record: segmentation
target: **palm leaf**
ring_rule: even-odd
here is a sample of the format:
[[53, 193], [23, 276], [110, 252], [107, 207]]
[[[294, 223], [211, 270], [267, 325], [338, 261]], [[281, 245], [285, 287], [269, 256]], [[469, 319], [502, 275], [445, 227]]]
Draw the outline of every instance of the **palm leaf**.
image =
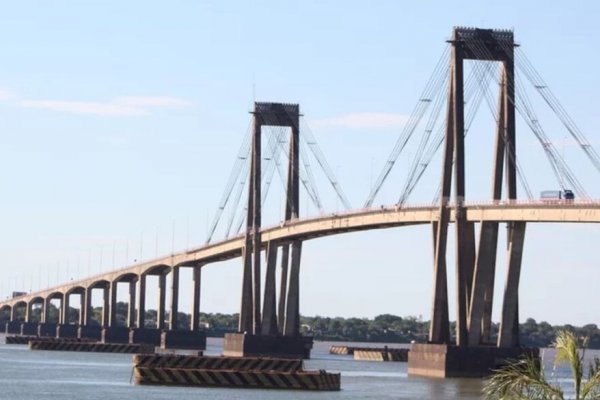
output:
[[545, 380], [543, 369], [538, 359], [531, 357], [527, 357], [509, 363], [495, 372], [491, 377], [486, 380], [483, 390], [484, 399], [519, 399], [552, 400], [564, 398], [562, 390], [558, 387], [550, 384]]

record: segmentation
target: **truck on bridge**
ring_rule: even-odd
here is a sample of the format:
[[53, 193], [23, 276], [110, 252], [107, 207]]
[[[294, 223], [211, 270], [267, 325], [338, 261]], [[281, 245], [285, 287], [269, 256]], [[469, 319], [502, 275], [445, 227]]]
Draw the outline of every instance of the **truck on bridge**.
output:
[[541, 201], [545, 202], [549, 202], [563, 200], [574, 200], [575, 196], [572, 190], [565, 189], [563, 190], [546, 190], [541, 192], [540, 197]]

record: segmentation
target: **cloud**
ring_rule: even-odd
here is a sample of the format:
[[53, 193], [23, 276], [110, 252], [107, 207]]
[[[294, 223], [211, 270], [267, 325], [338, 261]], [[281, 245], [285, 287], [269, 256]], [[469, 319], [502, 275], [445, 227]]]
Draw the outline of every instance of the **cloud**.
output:
[[105, 102], [83, 101], [47, 100], [23, 100], [17, 103], [22, 107], [80, 114], [108, 116], [143, 116], [150, 115], [152, 109], [161, 108], [181, 108], [189, 105], [190, 103], [184, 100], [172, 97], [152, 96], [126, 96], [116, 98]]
[[320, 119], [313, 121], [313, 125], [320, 127], [338, 127], [354, 129], [374, 129], [397, 128], [402, 127], [408, 119], [408, 116], [402, 114], [377, 112], [364, 112], [360, 113], [354, 113], [330, 118]]

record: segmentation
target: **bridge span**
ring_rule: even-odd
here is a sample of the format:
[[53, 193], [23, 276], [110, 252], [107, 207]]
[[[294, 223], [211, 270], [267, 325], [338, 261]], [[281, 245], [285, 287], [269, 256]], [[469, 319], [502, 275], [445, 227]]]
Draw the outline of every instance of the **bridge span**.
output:
[[[345, 233], [434, 223], [439, 220], [440, 206], [424, 206], [384, 207], [341, 213], [335, 213], [311, 218], [286, 221], [279, 225], [263, 228], [261, 232], [262, 249], [266, 249], [268, 243], [272, 241], [282, 244], [295, 240], [304, 241], [320, 237], [336, 235]], [[0, 302], [0, 309], [21, 304], [30, 304], [33, 300], [61, 296], [79, 288], [85, 290], [98, 287], [103, 283], [121, 282], [129, 278], [152, 274], [159, 269], [165, 270], [174, 267], [185, 267], [204, 266], [211, 263], [233, 259], [241, 256], [245, 241], [244, 234], [230, 239], [150, 260], [110, 271], [81, 280], [73, 281], [44, 290], [5, 300]], [[468, 222], [511, 222], [518, 221], [532, 223], [600, 223], [600, 201], [581, 201], [546, 203], [537, 201], [531, 202], [520, 202], [498, 201], [465, 205], [466, 217]], [[455, 208], [451, 206], [450, 219], [453, 223], [455, 219]]]

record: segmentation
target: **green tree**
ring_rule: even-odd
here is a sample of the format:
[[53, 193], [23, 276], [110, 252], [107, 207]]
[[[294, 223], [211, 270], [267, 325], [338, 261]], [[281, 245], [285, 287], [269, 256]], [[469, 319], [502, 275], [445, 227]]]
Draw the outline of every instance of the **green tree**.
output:
[[[564, 392], [557, 382], [549, 382], [545, 375], [542, 363], [531, 356], [511, 363], [500, 369], [487, 380], [483, 388], [484, 398], [492, 400], [516, 399], [549, 400], [560, 400], [565, 399]], [[575, 334], [569, 331], [563, 330], [557, 332], [555, 344], [556, 351], [555, 366], [565, 364], [570, 367], [574, 389], [575, 400], [600, 399], [600, 360], [596, 360], [590, 368], [587, 379], [584, 379], [584, 372], [583, 361], [584, 351], [578, 352], [578, 342]], [[585, 348], [587, 340], [583, 340]]]

